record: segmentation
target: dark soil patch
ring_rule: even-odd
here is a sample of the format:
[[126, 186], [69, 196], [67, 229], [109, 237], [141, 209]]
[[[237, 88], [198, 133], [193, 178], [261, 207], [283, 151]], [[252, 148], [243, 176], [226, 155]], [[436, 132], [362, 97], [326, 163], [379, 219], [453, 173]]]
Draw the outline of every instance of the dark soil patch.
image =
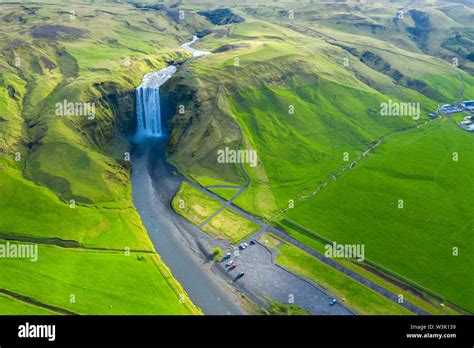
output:
[[31, 31], [31, 35], [35, 38], [43, 38], [55, 41], [59, 39], [57, 38], [62, 38], [68, 40], [78, 39], [82, 37], [87, 33], [83, 30], [78, 28], [70, 27], [62, 25], [42, 25], [40, 26], [35, 26]]
[[51, 70], [55, 68], [56, 66], [53, 62], [46, 57], [43, 57], [42, 55], [41, 60], [46, 68], [49, 70]]
[[235, 14], [231, 11], [226, 8], [224, 9], [218, 9], [211, 11], [202, 11], [197, 13], [207, 18], [212, 24], [217, 25], [223, 25], [235, 23], [240, 23], [245, 20], [240, 16]]

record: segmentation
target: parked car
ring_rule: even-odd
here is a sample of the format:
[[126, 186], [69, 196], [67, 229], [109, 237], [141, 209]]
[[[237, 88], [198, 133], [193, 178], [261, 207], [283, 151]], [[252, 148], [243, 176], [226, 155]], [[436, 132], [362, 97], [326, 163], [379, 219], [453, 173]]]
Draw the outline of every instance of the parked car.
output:
[[332, 299], [331, 300], [329, 304], [332, 306], [336, 304], [337, 302], [338, 301], [334, 298]]
[[253, 238], [250, 242], [250, 245], [252, 245], [256, 244], [256, 240], [254, 239]]
[[248, 244], [247, 243], [243, 243], [244, 248], [247, 248], [248, 246]]
[[236, 263], [232, 264], [229, 268], [231, 270], [235, 269], [237, 266], [237, 264]]
[[241, 274], [240, 272], [236, 278], [237, 279], [239, 279], [243, 277], [245, 273], [243, 271]]
[[227, 259], [231, 257], [231, 253], [226, 253], [224, 257], [224, 259]]
[[239, 249], [241, 249], [242, 250], [246, 248], [245, 244], [243, 243], [239, 245]]
[[230, 266], [235, 262], [233, 260], [229, 260], [226, 264], [226, 266]]

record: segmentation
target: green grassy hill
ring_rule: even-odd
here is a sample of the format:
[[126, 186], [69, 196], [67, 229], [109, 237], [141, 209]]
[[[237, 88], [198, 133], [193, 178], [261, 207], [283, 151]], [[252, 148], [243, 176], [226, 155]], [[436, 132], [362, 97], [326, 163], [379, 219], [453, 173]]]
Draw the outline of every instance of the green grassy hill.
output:
[[[158, 256], [132, 203], [129, 176], [130, 164], [123, 160], [128, 147], [126, 139], [117, 135], [117, 130], [133, 131], [134, 117], [133, 92], [144, 74], [190, 56], [178, 46], [194, 32], [205, 27], [207, 21], [192, 14], [180, 23], [162, 11], [141, 9], [130, 5], [73, 3], [0, 4], [2, 16], [0, 68], [0, 137], [1, 141], [0, 174], [0, 236], [8, 240], [39, 243], [39, 260], [35, 262], [13, 259], [0, 260], [1, 289], [18, 295], [8, 299], [8, 304], [0, 309], [0, 314], [32, 314], [32, 304], [41, 313], [41, 304], [81, 314], [200, 314]], [[56, 114], [57, 104], [65, 102], [95, 103], [95, 115], [65, 116]]]
[[[250, 186], [233, 203], [270, 221], [276, 221], [285, 216], [327, 238], [342, 243], [365, 243], [369, 261], [409, 282], [439, 295], [439, 301], [448, 301], [471, 312], [474, 308], [468, 294], [472, 286], [472, 256], [467, 246], [472, 245], [471, 222], [467, 212], [473, 201], [471, 191], [473, 178], [467, 173], [473, 168], [467, 150], [474, 138], [450, 120], [440, 119], [429, 121], [428, 112], [436, 110], [438, 104], [455, 102], [463, 89], [463, 99], [474, 99], [474, 80], [465, 64], [456, 68], [444, 55], [431, 51], [435, 45], [430, 40], [427, 49], [409, 33], [410, 21], [403, 30], [391, 20], [398, 4], [394, 4], [388, 9], [371, 5], [356, 5], [365, 18], [347, 18], [337, 11], [348, 12], [355, 4], [332, 4], [336, 10], [323, 13], [317, 9], [326, 5], [298, 5], [282, 3], [271, 7], [245, 5], [234, 11], [245, 18], [244, 23], [213, 27], [213, 32], [197, 44], [202, 49], [213, 50], [215, 54], [193, 61], [175, 84], [177, 102], [185, 105], [187, 112], [174, 118], [169, 152], [171, 161], [185, 174], [206, 186], [227, 183], [242, 186], [246, 181], [238, 165], [217, 163], [217, 150], [227, 147], [258, 150], [258, 167], [243, 166], [250, 177]], [[420, 103], [420, 118], [381, 116], [381, 104], [390, 101]], [[463, 22], [466, 18], [462, 16], [456, 21], [441, 21], [437, 30], [441, 32]], [[432, 15], [440, 15], [440, 2], [421, 7]], [[453, 258], [451, 249], [458, 245], [463, 254]], [[406, 207], [403, 211], [396, 208], [398, 199], [404, 199]], [[375, 15], [383, 28], [368, 33], [375, 24]], [[453, 151], [462, 154], [463, 160], [452, 162]], [[289, 9], [294, 10], [294, 21], [288, 18]], [[439, 44], [441, 39], [429, 38]], [[340, 21], [330, 17], [346, 18]], [[359, 26], [353, 23], [367, 22]]]
[[[0, 239], [41, 245], [38, 263], [22, 260], [1, 260], [0, 313], [161, 314], [200, 313], [157, 255], [132, 204], [129, 177], [130, 164], [123, 160], [129, 144], [121, 134], [135, 131], [133, 91], [144, 74], [174, 62], [184, 62], [191, 55], [178, 46], [197, 32], [208, 34], [195, 45], [214, 54], [184, 63], [170, 84], [176, 100], [187, 111], [172, 118], [172, 133], [166, 154], [181, 173], [205, 186], [220, 185], [248, 186], [233, 203], [276, 224], [284, 217], [327, 239], [343, 243], [364, 243], [370, 263], [446, 302], [472, 312], [472, 221], [468, 213], [472, 204], [472, 135], [460, 129], [452, 119], [440, 118], [430, 121], [427, 115], [440, 104], [455, 102], [458, 98], [474, 99], [471, 23], [474, 9], [466, 2], [427, 1], [415, 4], [405, 1], [334, 2], [260, 1], [250, 3], [191, 1], [176, 4], [147, 1], [123, 3], [100, 1], [94, 3], [52, 1], [31, 3], [0, 3], [0, 230]], [[217, 151], [224, 148], [258, 151], [258, 166], [217, 163]], [[420, 119], [381, 115], [381, 105], [388, 102], [420, 103]], [[94, 117], [57, 115], [57, 104], [65, 102], [95, 103]], [[213, 24], [197, 13], [227, 6], [233, 10], [212, 12]], [[289, 252], [287, 262], [306, 262]], [[309, 266], [302, 273], [313, 275], [318, 268]], [[400, 8], [404, 9], [403, 21], [395, 18]], [[215, 219], [217, 234], [225, 224]], [[216, 18], [214, 14], [225, 13], [227, 18]], [[197, 208], [203, 202], [193, 196]]]

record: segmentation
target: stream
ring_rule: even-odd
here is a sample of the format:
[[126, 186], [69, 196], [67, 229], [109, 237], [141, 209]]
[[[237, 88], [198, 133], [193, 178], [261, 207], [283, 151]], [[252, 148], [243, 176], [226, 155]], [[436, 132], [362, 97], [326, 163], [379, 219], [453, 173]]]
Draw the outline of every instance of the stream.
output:
[[[229, 314], [246, 314], [238, 302], [226, 288], [227, 285], [222, 278], [212, 272], [209, 261], [203, 258], [202, 246], [195, 236], [197, 227], [191, 224], [172, 210], [171, 201], [183, 179], [168, 163], [165, 156], [165, 150], [169, 132], [166, 126], [169, 119], [173, 116], [175, 109], [173, 103], [168, 97], [166, 92], [160, 91], [160, 87], [177, 71], [176, 67], [170, 66], [158, 71], [145, 75], [141, 84], [137, 89], [137, 132], [134, 139], [136, 145], [132, 153], [132, 171], [131, 178], [133, 202], [159, 255], [172, 272], [174, 276], [182, 285], [194, 304], [201, 308], [204, 314], [218, 315]], [[194, 57], [204, 56], [211, 53], [194, 49], [190, 47], [198, 38], [193, 36], [193, 41], [183, 44], [182, 47], [190, 51]]]

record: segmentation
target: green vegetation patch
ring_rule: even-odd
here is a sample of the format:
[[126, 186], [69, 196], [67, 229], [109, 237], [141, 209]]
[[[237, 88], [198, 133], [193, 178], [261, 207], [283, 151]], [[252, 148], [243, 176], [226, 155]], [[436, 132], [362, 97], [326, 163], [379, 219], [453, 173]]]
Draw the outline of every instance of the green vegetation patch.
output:
[[43, 308], [27, 303], [4, 294], [0, 294], [0, 308], [1, 310], [0, 315], [17, 315], [20, 313], [24, 315], [53, 315], [58, 314], [47, 309]]
[[220, 247], [216, 247], [211, 250], [212, 252], [212, 256], [215, 261], [217, 261], [221, 260], [223, 256], [223, 252], [221, 248]]
[[[431, 314], [447, 314], [451, 315], [461, 313], [447, 305], [442, 306], [440, 300], [429, 295], [423, 292], [416, 294], [406, 288], [410, 285], [405, 284], [399, 279], [392, 279], [387, 273], [382, 277], [362, 267], [359, 263], [348, 260], [335, 258], [334, 261], [359, 274], [385, 289], [397, 295], [402, 294], [405, 300], [417, 306], [423, 310]], [[324, 254], [326, 242], [319, 236], [303, 229], [286, 220], [284, 220], [279, 223], [287, 232], [293, 238], [319, 252]], [[399, 286], [398, 284], [404, 284]]]
[[210, 188], [209, 190], [214, 193], [215, 193], [223, 198], [227, 200], [229, 200], [240, 190], [237, 188]]
[[206, 224], [203, 228], [205, 232], [216, 238], [229, 240], [230, 242], [235, 243], [252, 234], [258, 231], [260, 227], [256, 224], [249, 220], [228, 209], [225, 209], [218, 214]]
[[309, 315], [312, 313], [310, 313], [302, 307], [290, 304], [283, 304], [276, 301], [269, 301], [269, 307], [268, 309], [264, 309], [262, 310], [264, 314], [269, 315]]
[[389, 315], [414, 314], [396, 303], [386, 298], [369, 288], [350, 278], [341, 272], [327, 265], [300, 249], [294, 246], [285, 244], [279, 248], [279, 253], [276, 259], [277, 263], [299, 274], [312, 280], [317, 284], [344, 301], [345, 304], [360, 314]]
[[474, 286], [474, 257], [469, 245], [474, 245], [473, 224], [471, 209], [474, 203], [474, 180], [471, 169], [474, 165], [472, 153], [474, 138], [471, 133], [463, 131], [451, 120], [440, 119], [417, 129], [394, 135], [386, 140], [375, 152], [346, 174], [320, 192], [315, 199], [309, 200], [288, 211], [290, 219], [339, 244], [364, 244], [366, 259], [428, 290], [446, 298], [450, 302], [472, 312], [474, 308], [474, 297], [470, 295]]
[[57, 238], [65, 240], [74, 240], [85, 246], [116, 248], [122, 249], [127, 248], [145, 250], [153, 250], [147, 234], [141, 225], [140, 218], [134, 209], [101, 209], [77, 205], [72, 209], [69, 202], [63, 202], [48, 189], [26, 180], [15, 171], [6, 168], [0, 171], [0, 189], [4, 198], [0, 200], [0, 232], [15, 236], [42, 238]]
[[[157, 255], [145, 253], [131, 253], [127, 256], [125, 252], [94, 251], [75, 249], [66, 249], [53, 246], [38, 245], [38, 261], [32, 262], [28, 259], [5, 259], [1, 260], [2, 274], [0, 281], [1, 288], [33, 298], [43, 303], [80, 314], [171, 314], [176, 315], [181, 314], [200, 313], [192, 304], [186, 294]], [[180, 295], [184, 301], [180, 301]]]
[[217, 201], [186, 182], [183, 182], [172, 201], [172, 206], [175, 211], [176, 212], [184, 217], [193, 224], [198, 225], [208, 219], [214, 213], [221, 208], [222, 205]]

